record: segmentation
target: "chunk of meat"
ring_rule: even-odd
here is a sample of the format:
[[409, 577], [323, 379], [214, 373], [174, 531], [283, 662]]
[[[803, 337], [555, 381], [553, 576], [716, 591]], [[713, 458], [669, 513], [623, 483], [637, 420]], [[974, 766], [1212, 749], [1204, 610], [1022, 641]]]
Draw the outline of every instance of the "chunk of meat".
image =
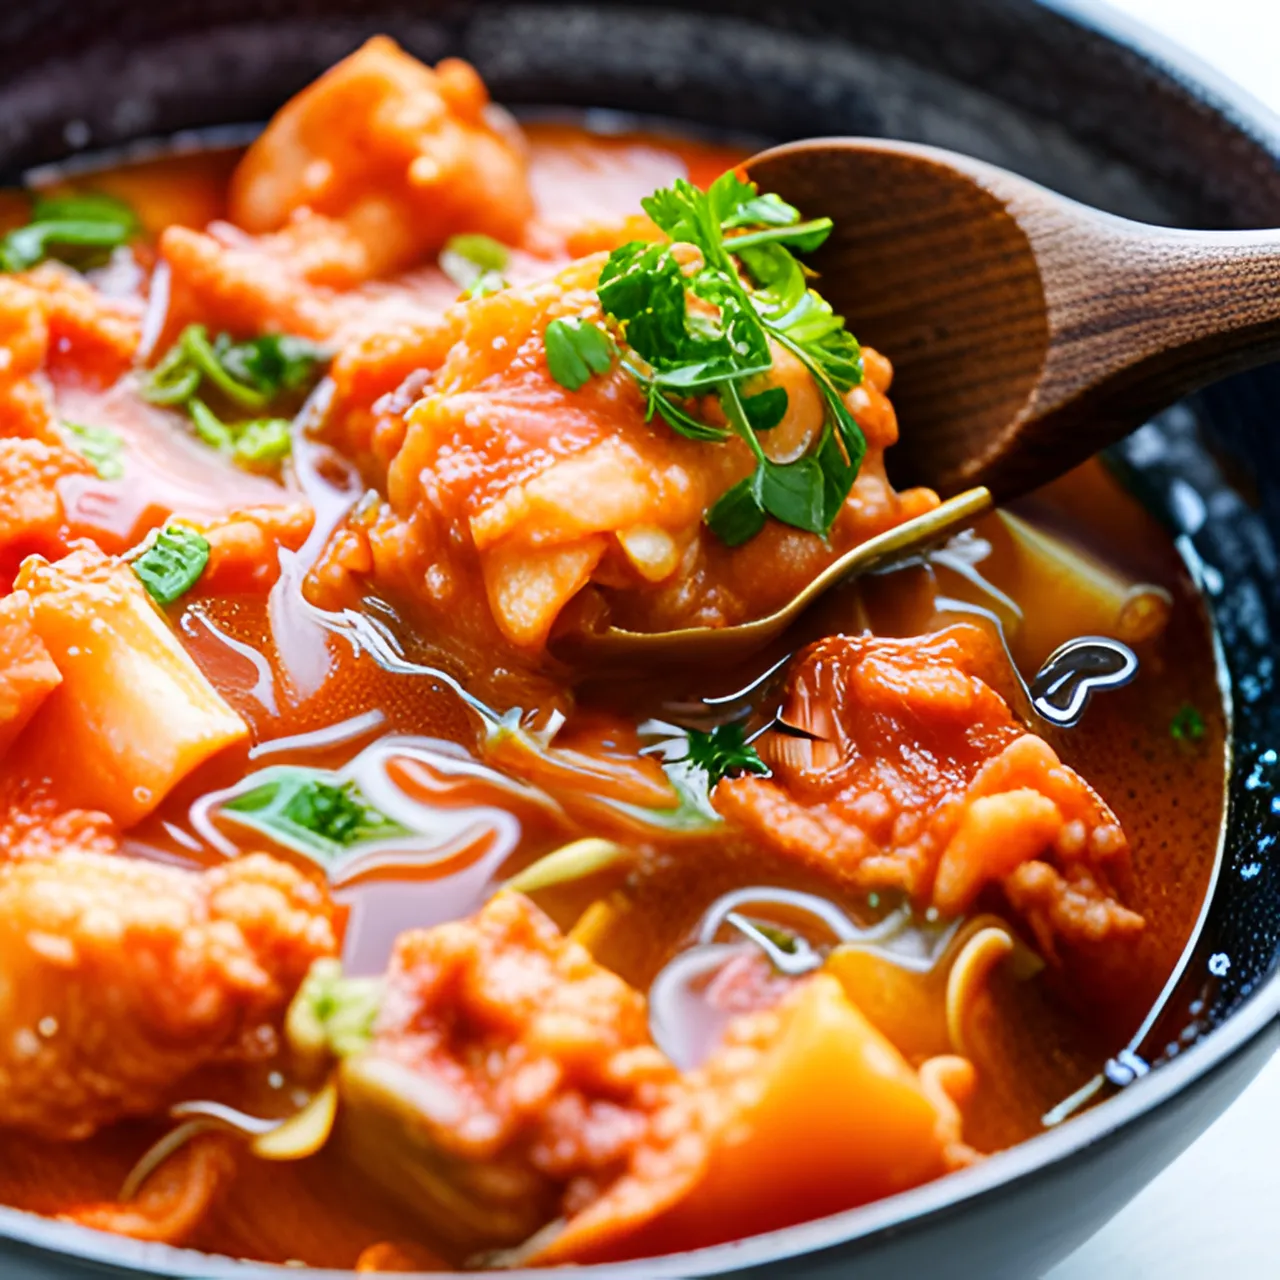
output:
[[1054, 956], [1056, 938], [1078, 943], [1122, 939], [1138, 933], [1144, 921], [1117, 900], [1128, 865], [1128, 846], [1118, 821], [1098, 795], [1039, 738], [1024, 731], [994, 688], [1007, 661], [994, 638], [974, 624], [959, 624], [933, 635], [906, 639], [832, 637], [809, 648], [794, 671], [782, 709], [787, 721], [819, 736], [817, 742], [775, 737], [764, 748], [774, 776], [726, 779], [714, 790], [715, 807], [769, 844], [850, 885], [866, 890], [901, 890], [920, 906], [932, 905], [947, 916], [963, 914], [988, 885], [998, 885], [1031, 926], [1046, 955]]
[[151, 1114], [169, 1102], [185, 1076], [205, 1063], [256, 1061], [274, 1053], [277, 1023], [312, 961], [335, 952], [332, 907], [324, 890], [298, 872], [265, 854], [252, 856], [200, 873], [97, 853], [70, 852], [0, 865], [0, 1124], [55, 1139], [80, 1139], [123, 1117]]
[[57, 262], [45, 262], [20, 278], [37, 293], [48, 329], [47, 367], [55, 383], [74, 382], [96, 388], [108, 387], [130, 368], [141, 339], [142, 304], [133, 299], [107, 297], [77, 273]]
[[99, 811], [64, 808], [44, 787], [16, 777], [11, 769], [9, 776], [0, 784], [0, 863], [39, 858], [49, 858], [70, 850], [103, 854], [114, 854], [119, 848], [118, 834], [114, 823], [108, 815]]
[[515, 124], [491, 105], [486, 89], [472, 66], [457, 59], [445, 59], [433, 71], [385, 37], [376, 37], [302, 91], [279, 111], [242, 160], [232, 178], [229, 207], [233, 221], [255, 233], [280, 230], [299, 209], [341, 221], [365, 257], [358, 273], [366, 278], [401, 269], [440, 247], [455, 232], [480, 232], [510, 243], [516, 243], [533, 211], [523, 141]]
[[23, 734], [20, 776], [34, 780], [49, 779], [65, 805], [104, 810], [125, 827], [154, 810], [176, 783], [211, 756], [248, 738], [248, 726], [227, 704], [187, 654], [129, 566], [84, 544], [53, 564], [36, 555], [25, 560], [17, 582], [29, 595], [32, 624], [63, 678], [45, 700]]
[[[916, 1073], [848, 1001], [836, 979], [822, 974], [781, 992], [779, 1001], [733, 1019], [723, 1044], [702, 1070], [683, 1076], [648, 1040], [645, 1000], [558, 931], [527, 899], [510, 892], [498, 895], [473, 919], [401, 936], [371, 1046], [341, 1067], [350, 1153], [460, 1251], [519, 1241], [559, 1217], [567, 1224], [537, 1245], [531, 1260], [549, 1263], [595, 1261], [707, 1244], [847, 1207], [936, 1176], [971, 1156], [959, 1139], [959, 1113], [950, 1097]], [[957, 1061], [949, 1083], [963, 1094], [969, 1068]]]
[[46, 263], [20, 276], [0, 276], [0, 437], [27, 437], [58, 444], [50, 380], [97, 388], [109, 385], [128, 369], [140, 338], [140, 309], [136, 303], [106, 298], [73, 271], [55, 263]]
[[353, 251], [351, 233], [339, 222], [319, 215], [302, 214], [281, 231], [253, 237], [227, 223], [215, 222], [203, 231], [173, 225], [159, 239], [159, 252], [169, 271], [169, 304], [157, 349], [165, 349], [190, 322], [242, 336], [282, 332], [338, 347], [409, 320], [432, 319], [457, 298], [457, 287], [434, 268], [407, 272], [390, 281], [364, 281], [360, 250]]
[[[888, 363], [870, 353], [868, 383], [849, 395], [866, 424], [869, 456], [828, 541], [774, 523], [744, 547], [728, 548], [704, 529], [703, 514], [726, 489], [751, 472], [754, 462], [747, 444], [735, 438], [720, 444], [683, 439], [658, 419], [646, 421], [644, 400], [629, 374], [618, 367], [569, 392], [547, 368], [543, 336], [549, 322], [564, 317], [600, 317], [596, 286], [604, 255], [577, 260], [550, 279], [456, 305], [440, 321], [401, 328], [390, 339], [371, 339], [340, 354], [333, 371], [337, 391], [329, 424], [334, 439], [377, 483], [385, 474], [386, 510], [371, 522], [367, 509], [341, 529], [342, 557], [322, 560], [311, 586], [318, 604], [344, 596], [343, 568], [399, 590], [479, 645], [495, 631], [511, 647], [537, 653], [571, 602], [580, 597], [564, 626], [586, 626], [599, 611], [638, 629], [737, 622], [775, 608], [845, 548], [936, 504], [936, 496], [922, 490], [896, 495], [883, 475], [882, 450], [896, 438], [896, 422], [887, 398]], [[813, 444], [822, 426], [822, 400], [800, 362], [778, 348], [770, 379], [788, 391], [788, 417], [768, 433], [764, 447], [780, 459], [797, 456]], [[477, 580], [483, 587], [487, 617], [476, 611]]]
[[382, 1181], [398, 1187], [444, 1239], [463, 1249], [519, 1242], [555, 1216], [563, 1187], [571, 1179], [615, 1177], [640, 1133], [656, 1086], [677, 1076], [671, 1064], [648, 1042], [645, 999], [560, 932], [526, 897], [504, 892], [473, 918], [401, 935], [387, 977], [387, 989], [370, 1051], [343, 1064], [343, 1097], [350, 1121], [344, 1132], [354, 1158]]
[[166, 229], [159, 241], [159, 255], [170, 271], [170, 299], [160, 348], [172, 341], [186, 324], [198, 321], [239, 336], [281, 331], [320, 342], [332, 338], [343, 322], [340, 304], [335, 291], [310, 284], [292, 259], [293, 240], [266, 237], [258, 240], [216, 223], [206, 232], [176, 226]]

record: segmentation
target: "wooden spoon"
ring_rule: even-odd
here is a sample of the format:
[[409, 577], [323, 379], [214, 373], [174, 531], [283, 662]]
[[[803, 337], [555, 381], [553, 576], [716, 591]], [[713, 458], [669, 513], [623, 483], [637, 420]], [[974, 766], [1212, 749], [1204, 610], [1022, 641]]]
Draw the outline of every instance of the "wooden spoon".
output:
[[[996, 167], [955, 153], [903, 143], [839, 138], [792, 143], [766, 151], [746, 164], [753, 179], [811, 216], [831, 216], [834, 233], [809, 263], [821, 274], [820, 290], [860, 339], [890, 357], [896, 369], [893, 396], [903, 434], [887, 460], [895, 484], [925, 484], [955, 502], [896, 529], [884, 552], [907, 557], [989, 503], [1007, 500], [1051, 480], [1128, 433], [1175, 400], [1227, 374], [1280, 358], [1280, 231], [1196, 232], [1142, 225], [1089, 208]], [[611, 628], [590, 641], [591, 650], [622, 657], [725, 656], [765, 643], [834, 583], [885, 563], [885, 554], [864, 555], [855, 547], [786, 608], [744, 626], [642, 635]]]

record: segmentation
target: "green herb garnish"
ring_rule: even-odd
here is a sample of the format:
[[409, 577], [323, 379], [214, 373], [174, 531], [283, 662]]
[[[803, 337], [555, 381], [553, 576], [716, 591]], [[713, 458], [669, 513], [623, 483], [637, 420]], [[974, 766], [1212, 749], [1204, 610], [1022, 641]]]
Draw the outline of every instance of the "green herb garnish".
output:
[[121, 479], [124, 474], [124, 444], [118, 433], [108, 427], [75, 423], [64, 421], [60, 425], [61, 432], [69, 445], [82, 455], [90, 464], [99, 478], [108, 481]]
[[[755, 472], [723, 495], [706, 514], [707, 525], [730, 546], [743, 543], [761, 531], [767, 517], [825, 537], [848, 496], [865, 452], [865, 440], [842, 395], [862, 380], [861, 350], [842, 320], [808, 284], [808, 274], [793, 253], [816, 250], [831, 232], [830, 219], [802, 220], [798, 209], [728, 172], [703, 193], [683, 179], [641, 201], [645, 210], [671, 243], [631, 242], [615, 250], [602, 270], [596, 292], [614, 332], [621, 362], [646, 395], [648, 417], [658, 414], [677, 434], [714, 443], [736, 434], [750, 446], [755, 458]], [[766, 457], [757, 435], [778, 425], [788, 408], [784, 389], [757, 385], [773, 367], [770, 339], [790, 350], [806, 367], [823, 396], [826, 418], [817, 446], [809, 455], [786, 464]], [[592, 373], [604, 372], [602, 355], [594, 362], [566, 340], [560, 320], [547, 327], [548, 366], [561, 384], [576, 391]], [[696, 401], [711, 396], [717, 399], [724, 423], [706, 421]], [[695, 246], [701, 260], [684, 261], [674, 248], [678, 243]]]
[[283, 395], [301, 393], [314, 381], [329, 353], [307, 340], [288, 335], [270, 334], [239, 343], [223, 332], [211, 340], [203, 325], [189, 325], [141, 384], [142, 397], [157, 405], [185, 408], [198, 438], [250, 470], [270, 470], [289, 454], [291, 447], [290, 422], [284, 418], [259, 416], [245, 421], [223, 421], [200, 395], [207, 386], [235, 409], [250, 412], [261, 411]]
[[232, 459], [247, 470], [270, 471], [291, 452], [291, 424], [287, 419], [273, 418], [261, 418], [238, 424], [231, 450]]
[[133, 570], [153, 599], [163, 607], [171, 604], [191, 589], [200, 578], [208, 562], [210, 551], [209, 543], [198, 531], [183, 525], [171, 524], [158, 532], [150, 544], [132, 563]]
[[213, 344], [213, 351], [220, 366], [240, 387], [249, 386], [255, 388], [265, 399], [265, 404], [282, 393], [306, 390], [314, 380], [318, 371], [330, 358], [330, 352], [311, 341], [287, 334], [268, 334], [243, 342], [233, 342], [227, 333], [218, 335]]
[[92, 266], [104, 260], [112, 250], [125, 244], [140, 232], [138, 220], [129, 206], [109, 196], [89, 194], [78, 196], [35, 199], [29, 223], [8, 232], [0, 240], [0, 270], [11, 272], [27, 270], [50, 256], [65, 258], [81, 266]]
[[383, 993], [383, 984], [379, 979], [346, 977], [339, 960], [324, 958], [313, 963], [288, 1010], [285, 1023], [286, 1038], [294, 1052], [306, 1058], [346, 1057], [363, 1051], [370, 1044]]
[[313, 381], [322, 364], [329, 358], [328, 352], [307, 340], [288, 335], [270, 334], [239, 343], [223, 332], [211, 340], [204, 325], [187, 325], [175, 343], [145, 379], [141, 389], [144, 398], [161, 405], [183, 404], [208, 383], [230, 402], [247, 410], [262, 410], [282, 393], [302, 391]]
[[770, 771], [753, 746], [747, 743], [742, 725], [737, 722], [717, 726], [709, 732], [691, 729], [686, 731], [688, 743], [686, 759], [692, 765], [705, 773], [710, 787], [726, 777], [747, 773], [767, 775]]
[[578, 391], [593, 374], [605, 373], [611, 367], [614, 351], [613, 343], [599, 326], [577, 318], [555, 319], [547, 327], [545, 333], [545, 345], [548, 368], [554, 378], [569, 390]]
[[354, 782], [319, 770], [283, 766], [258, 775], [263, 781], [223, 803], [223, 811], [234, 815], [240, 821], [297, 850], [331, 860], [355, 845], [409, 834], [408, 830], [381, 812], [366, 799]]
[[1207, 730], [1206, 722], [1195, 706], [1189, 703], [1184, 703], [1173, 716], [1169, 728], [1170, 735], [1175, 741], [1190, 746], [1198, 744], [1205, 738]]
[[468, 298], [486, 295], [506, 287], [502, 274], [511, 256], [507, 247], [491, 237], [476, 233], [454, 235], [449, 238], [439, 256], [439, 265], [446, 275]]

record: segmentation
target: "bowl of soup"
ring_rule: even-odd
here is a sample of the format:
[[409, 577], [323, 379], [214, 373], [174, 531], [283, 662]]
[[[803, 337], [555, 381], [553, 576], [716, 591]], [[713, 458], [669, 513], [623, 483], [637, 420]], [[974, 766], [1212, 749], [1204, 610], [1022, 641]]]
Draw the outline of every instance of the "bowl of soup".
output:
[[339, 3], [265, 11], [231, 2], [160, 13], [118, 2], [5, 16], [0, 223], [0, 1022], [0, 1246], [7, 1275], [264, 1276], [283, 1265], [325, 1274], [578, 1271], [611, 1276], [914, 1274], [946, 1255], [960, 1274], [1024, 1276], [1048, 1267], [1111, 1215], [1233, 1099], [1276, 1047], [1277, 957], [1276, 446], [1267, 432], [1267, 370], [1175, 407], [1103, 458], [823, 597], [778, 639], [723, 655], [600, 653], [593, 636], [732, 627], [771, 614], [840, 556], [936, 511], [937, 493], [896, 483], [898, 353], [873, 346], [876, 305], [835, 315], [808, 260], [831, 227], [752, 182], [742, 163], [769, 141], [834, 132], [896, 136], [969, 150], [1121, 214], [1181, 225], [1269, 225], [1280, 208], [1280, 169], [1269, 133], [1091, 13], [999, 3], [673, 11], [475, 4], [431, 15]]

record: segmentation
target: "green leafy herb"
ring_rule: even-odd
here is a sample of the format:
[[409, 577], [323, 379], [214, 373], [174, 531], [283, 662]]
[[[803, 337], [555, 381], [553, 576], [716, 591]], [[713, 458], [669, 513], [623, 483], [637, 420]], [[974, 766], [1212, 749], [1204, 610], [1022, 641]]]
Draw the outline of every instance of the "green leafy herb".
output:
[[164, 528], [132, 563], [133, 570], [153, 599], [163, 606], [171, 604], [192, 588], [202, 575], [210, 555], [209, 542], [197, 531], [184, 525], [170, 524]]
[[323, 771], [298, 767], [282, 767], [264, 771], [256, 785], [223, 803], [223, 811], [292, 848], [330, 861], [356, 845], [409, 834], [408, 830], [371, 805], [353, 782]]
[[[645, 393], [648, 417], [660, 416], [677, 434], [712, 443], [737, 435], [749, 445], [755, 458], [755, 473], [723, 494], [705, 515], [708, 526], [729, 545], [739, 545], [759, 533], [768, 517], [825, 537], [847, 497], [865, 454], [865, 440], [842, 397], [863, 378], [861, 349], [832, 307], [809, 286], [810, 273], [793, 255], [818, 249], [833, 229], [829, 218], [803, 220], [797, 208], [728, 172], [704, 193], [683, 179], [643, 200], [645, 212], [669, 238], [669, 243], [632, 242], [614, 250], [601, 272], [597, 292], [625, 368]], [[822, 395], [826, 422], [811, 454], [783, 465], [768, 458], [757, 437], [781, 423], [789, 407], [785, 390], [769, 386], [751, 393], [750, 384], [772, 370], [771, 340], [784, 347], [805, 365]], [[546, 334], [548, 362], [559, 382], [577, 391], [597, 369], [552, 324]], [[709, 395], [717, 398], [724, 422], [707, 421], [696, 402]], [[693, 245], [698, 254], [677, 250], [681, 244]]]
[[60, 429], [68, 444], [83, 456], [92, 466], [100, 480], [120, 480], [125, 473], [124, 462], [124, 444], [118, 433], [108, 427], [75, 423], [63, 421], [60, 425]]
[[687, 760], [706, 774], [710, 786], [726, 777], [746, 773], [768, 775], [769, 769], [754, 748], [746, 742], [742, 724], [729, 723], [715, 727], [709, 733], [692, 729], [687, 731]]
[[327, 1057], [344, 1058], [361, 1052], [369, 1046], [383, 994], [383, 983], [377, 979], [344, 976], [341, 962], [333, 958], [323, 958], [313, 963], [290, 1005], [285, 1022], [285, 1033], [291, 1049], [303, 1059], [322, 1060]]
[[761, 473], [758, 469], [754, 474], [727, 489], [706, 513], [704, 522], [730, 547], [744, 544], [756, 536], [764, 527], [766, 520], [760, 482]]
[[502, 274], [508, 264], [510, 254], [508, 248], [493, 238], [482, 234], [461, 234], [450, 237], [439, 256], [439, 266], [468, 298], [496, 292], [507, 286]]
[[0, 241], [0, 270], [14, 272], [30, 269], [49, 256], [65, 257], [83, 266], [95, 265], [111, 252], [137, 235], [140, 228], [136, 216], [127, 204], [105, 195], [89, 195], [36, 199], [29, 223], [6, 233]]
[[1169, 729], [1170, 736], [1176, 741], [1184, 745], [1193, 746], [1202, 742], [1206, 735], [1207, 727], [1204, 718], [1194, 705], [1185, 702], [1173, 716]]
[[330, 352], [311, 341], [287, 334], [268, 334], [243, 342], [234, 342], [223, 332], [213, 341], [213, 351], [219, 365], [240, 387], [248, 386], [257, 390], [267, 402], [283, 392], [294, 392], [307, 389], [314, 380], [318, 371], [330, 358]]
[[272, 470], [291, 450], [289, 420], [276, 417], [255, 417], [245, 421], [224, 421], [201, 396], [207, 386], [235, 409], [248, 412], [261, 411], [282, 396], [299, 394], [309, 387], [330, 355], [315, 343], [289, 335], [272, 334], [239, 343], [223, 332], [211, 340], [203, 325], [189, 325], [140, 386], [142, 396], [155, 405], [185, 408], [198, 438], [250, 470]]
[[211, 340], [204, 325], [190, 324], [143, 382], [142, 393], [150, 402], [165, 405], [183, 404], [207, 382], [232, 403], [244, 409], [261, 410], [283, 393], [303, 390], [313, 381], [322, 364], [329, 358], [328, 353], [314, 343], [290, 335], [270, 334], [239, 343], [223, 332]]
[[233, 459], [247, 470], [270, 471], [292, 451], [291, 424], [287, 419], [273, 418], [262, 418], [238, 424], [231, 452]]
[[611, 366], [613, 358], [613, 343], [599, 326], [576, 318], [555, 319], [548, 325], [545, 334], [546, 357], [549, 370], [556, 381], [570, 390], [578, 391], [593, 374], [605, 373]]

